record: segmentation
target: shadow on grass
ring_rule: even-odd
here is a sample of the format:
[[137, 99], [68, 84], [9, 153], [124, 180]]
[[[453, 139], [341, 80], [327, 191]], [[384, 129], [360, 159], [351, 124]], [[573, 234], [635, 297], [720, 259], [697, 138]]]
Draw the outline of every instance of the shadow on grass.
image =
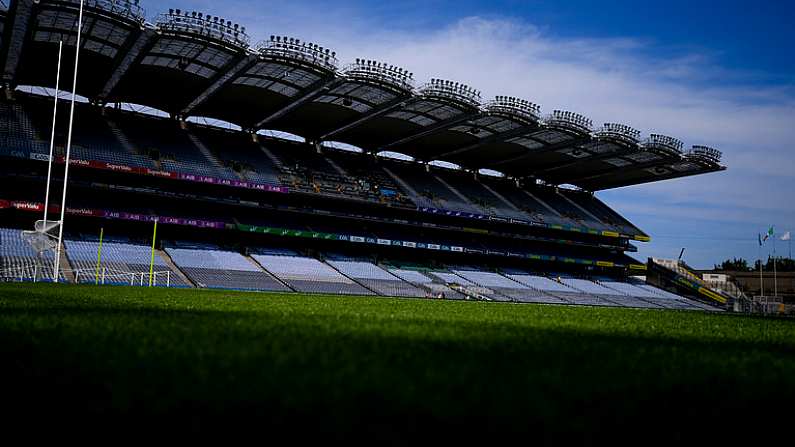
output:
[[[489, 322], [363, 318], [308, 313], [288, 315], [276, 312], [211, 311], [140, 306], [130, 309], [106, 307], [103, 303], [56, 304], [31, 299], [4, 301], [0, 318], [0, 356], [3, 360], [4, 406], [14, 409], [15, 423], [56, 424], [70, 429], [90, 421], [94, 430], [119, 430], [133, 422], [143, 431], [178, 428], [192, 434], [262, 431], [262, 435], [289, 435], [296, 439], [332, 439], [355, 435], [381, 444], [413, 441], [492, 440], [517, 435], [530, 442], [585, 442], [639, 436], [644, 444], [674, 441], [692, 436], [719, 437], [726, 420], [741, 414], [748, 424], [749, 410], [786, 402], [795, 395], [795, 361], [791, 345], [766, 345], [750, 342], [627, 334]], [[766, 413], [759, 421], [769, 425], [776, 414]]]

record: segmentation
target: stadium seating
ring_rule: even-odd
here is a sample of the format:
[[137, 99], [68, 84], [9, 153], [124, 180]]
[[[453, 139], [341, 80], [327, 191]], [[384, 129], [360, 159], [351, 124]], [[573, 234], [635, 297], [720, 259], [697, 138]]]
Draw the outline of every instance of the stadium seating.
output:
[[381, 295], [389, 296], [412, 297], [424, 297], [426, 292], [408, 283], [377, 266], [369, 262], [344, 260], [329, 260], [327, 263], [346, 276], [355, 280], [367, 288]]
[[561, 194], [577, 204], [598, 218], [600, 222], [605, 224], [620, 232], [631, 234], [639, 234], [638, 230], [630, 223], [616, 212], [607, 206], [591, 194], [583, 192], [565, 191], [561, 191]]
[[563, 297], [572, 295], [575, 292], [570, 288], [546, 277], [528, 274], [520, 272], [509, 273], [505, 272], [507, 276], [517, 282], [526, 286], [529, 290], [525, 292], [526, 300], [532, 302], [552, 304], [569, 304], [572, 302]]
[[645, 299], [661, 306], [661, 307], [674, 309], [695, 310], [722, 311], [721, 309], [690, 299], [679, 296], [662, 289], [646, 284], [633, 284], [634, 287], [644, 290], [650, 294]]
[[[336, 196], [409, 207], [418, 206], [554, 224], [581, 225], [638, 235], [638, 230], [614, 211], [588, 194], [545, 187], [534, 187], [524, 191], [506, 180], [487, 178], [476, 180], [470, 174], [434, 167], [428, 172], [422, 165], [329, 149], [320, 154], [310, 145], [271, 139], [261, 139], [261, 144], [253, 142], [250, 135], [191, 123], [184, 130], [176, 121], [105, 108], [102, 113], [93, 105], [77, 104], [80, 120], [75, 120], [73, 157], [135, 167], [142, 167], [230, 180], [246, 180], [258, 183], [287, 185], [296, 191]], [[21, 96], [17, 102], [0, 104], [0, 155], [28, 158], [31, 153], [48, 154], [51, 105], [49, 99]]]
[[525, 220], [529, 217], [520, 210], [516, 209], [501, 199], [480, 182], [476, 180], [470, 175], [464, 175], [457, 173], [447, 173], [449, 174], [439, 176], [450, 186], [460, 193], [467, 197], [472, 204], [479, 208], [481, 214], [520, 219]]
[[270, 160], [256, 143], [252, 141], [250, 136], [239, 132], [227, 131], [202, 127], [195, 127], [192, 131], [201, 142], [222, 162], [227, 169], [238, 173], [245, 180], [261, 184], [279, 184], [279, 168]]
[[614, 229], [590, 215], [585, 211], [569, 201], [554, 188], [550, 187], [538, 187], [528, 190], [531, 194], [556, 210], [561, 215], [579, 225], [599, 229]]
[[446, 299], [466, 299], [464, 295], [450, 288], [439, 279], [434, 279], [418, 271], [398, 268], [389, 268], [388, 271], [395, 276], [413, 285], [426, 291], [428, 297], [437, 297], [441, 295]]
[[483, 181], [488, 186], [494, 191], [518, 208], [523, 213], [515, 218], [536, 222], [550, 224], [559, 224], [572, 225], [574, 221], [563, 216], [553, 209], [547, 208], [547, 206], [525, 190], [519, 188], [509, 182], [493, 180]]
[[437, 176], [432, 173], [426, 172], [423, 166], [405, 163], [390, 163], [388, 169], [401, 180], [414, 190], [408, 192], [416, 203], [421, 206], [480, 214], [484, 212], [457, 194]]
[[12, 281], [23, 280], [48, 281], [52, 279], [54, 255], [50, 250], [39, 255], [22, 236], [22, 230], [5, 228], [0, 228], [0, 281]]
[[31, 119], [23, 105], [15, 103], [0, 102], [0, 155], [12, 156], [22, 158], [29, 158], [31, 153], [44, 154], [49, 154], [49, 134], [40, 130], [36, 125], [37, 121]]
[[316, 259], [307, 257], [269, 254], [255, 254], [251, 255], [262, 267], [296, 291], [310, 293], [347, 294], [360, 295], [374, 295], [372, 291], [368, 290], [328, 265]]
[[529, 298], [529, 289], [522, 284], [508, 278], [497, 273], [470, 269], [454, 269], [453, 272], [457, 275], [478, 286], [489, 289], [493, 292], [486, 294], [492, 299], [496, 301], [524, 301]]
[[[75, 281], [83, 283], [93, 283], [97, 281], [103, 284], [142, 285], [148, 285], [152, 247], [127, 243], [111, 242], [103, 242], [99, 269], [97, 269], [97, 262], [99, 246], [99, 241], [65, 240], [66, 254], [75, 273]], [[153, 285], [159, 286], [182, 287], [188, 286], [177, 273], [171, 270], [163, 259], [157, 253], [154, 257], [153, 278]]]
[[239, 253], [230, 251], [186, 248], [166, 248], [166, 252], [177, 266], [199, 287], [226, 289], [264, 291], [290, 291], [287, 287]]

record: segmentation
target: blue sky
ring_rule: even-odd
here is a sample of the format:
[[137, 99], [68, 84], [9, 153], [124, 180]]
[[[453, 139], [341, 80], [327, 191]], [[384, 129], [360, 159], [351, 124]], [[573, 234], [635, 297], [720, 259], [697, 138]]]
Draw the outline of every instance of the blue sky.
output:
[[[688, 146], [702, 143], [722, 150], [729, 172], [602, 192], [597, 195], [650, 234], [653, 242], [640, 245], [640, 256], [676, 257], [682, 247], [686, 247], [685, 260], [697, 267], [707, 267], [733, 255], [756, 259], [760, 251], [755, 237], [773, 223], [779, 232], [795, 229], [795, 63], [795, 1], [609, 1], [605, 2], [514, 0], [337, 1], [299, 0], [284, 2], [182, 0], [164, 6], [201, 11], [231, 19], [245, 25], [255, 41], [276, 33], [310, 40], [336, 50], [342, 63], [361, 57], [381, 60], [408, 68], [421, 83], [433, 75], [466, 83], [482, 90], [485, 97], [501, 94], [518, 96], [540, 104], [545, 112], [560, 108], [576, 111], [593, 118], [595, 123], [622, 122], [647, 133], [658, 132], [682, 138]], [[149, 17], [162, 11], [157, 1], [144, 0]]]

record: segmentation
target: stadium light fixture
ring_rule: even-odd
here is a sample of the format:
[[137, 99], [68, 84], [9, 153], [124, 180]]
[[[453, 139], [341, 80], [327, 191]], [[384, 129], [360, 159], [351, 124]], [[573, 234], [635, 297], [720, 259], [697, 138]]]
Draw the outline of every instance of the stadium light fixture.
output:
[[270, 36], [270, 39], [259, 43], [257, 46], [258, 53], [264, 57], [276, 57], [289, 59], [310, 64], [332, 72], [336, 71], [337, 64], [336, 53], [315, 43], [307, 42], [303, 42], [299, 39], [285, 36]]
[[691, 150], [687, 152], [686, 156], [703, 159], [718, 164], [721, 162], [722, 152], [716, 149], [706, 146], [698, 145], [694, 145]]
[[434, 97], [448, 99], [464, 104], [472, 108], [480, 108], [481, 104], [481, 92], [466, 85], [447, 80], [442, 80], [433, 78], [419, 90], [422, 96], [432, 98]]
[[568, 111], [554, 110], [551, 116], [547, 120], [547, 124], [552, 124], [575, 129], [589, 133], [592, 131], [593, 121], [583, 115], [573, 112]]
[[645, 144], [645, 148], [652, 148], [661, 149], [668, 152], [673, 152], [678, 155], [682, 154], [684, 143], [680, 140], [676, 138], [659, 134], [651, 134]]
[[597, 132], [597, 136], [601, 138], [609, 138], [621, 140], [631, 144], [639, 144], [641, 132], [627, 125], [614, 123], [605, 123], [602, 128]]
[[250, 40], [244, 27], [222, 18], [216, 16], [206, 15], [200, 12], [192, 11], [190, 13], [176, 9], [169, 9], [168, 13], [162, 14], [158, 17], [156, 24], [159, 29], [167, 31], [192, 34], [207, 37], [231, 44], [242, 49], [248, 49]]
[[346, 67], [343, 71], [344, 76], [349, 79], [353, 79], [378, 84], [385, 84], [394, 88], [410, 93], [413, 89], [413, 75], [406, 70], [389, 64], [372, 60], [361, 59], [357, 58], [354, 63]]
[[525, 121], [534, 122], [539, 122], [541, 110], [540, 106], [529, 101], [518, 98], [505, 96], [497, 96], [494, 100], [490, 101], [485, 108], [489, 113], [500, 114], [505, 114], [518, 117]]

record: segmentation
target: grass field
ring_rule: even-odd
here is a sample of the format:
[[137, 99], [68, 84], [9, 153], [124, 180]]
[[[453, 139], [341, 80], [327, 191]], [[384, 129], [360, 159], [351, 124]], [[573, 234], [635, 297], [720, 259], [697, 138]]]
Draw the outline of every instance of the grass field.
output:
[[464, 440], [521, 435], [526, 440], [549, 442], [611, 440], [616, 432], [642, 437], [643, 444], [724, 433], [788, 431], [770, 405], [791, 404], [795, 393], [795, 321], [687, 312], [350, 297], [307, 296], [210, 291], [39, 285], [0, 285], [0, 366], [4, 386], [3, 405], [15, 414], [6, 427], [55, 422], [67, 429], [81, 423], [112, 431], [134, 421], [139, 428], [178, 429], [186, 433], [258, 431], [291, 435], [294, 439], [362, 436], [376, 443], [398, 443], [414, 439]]

